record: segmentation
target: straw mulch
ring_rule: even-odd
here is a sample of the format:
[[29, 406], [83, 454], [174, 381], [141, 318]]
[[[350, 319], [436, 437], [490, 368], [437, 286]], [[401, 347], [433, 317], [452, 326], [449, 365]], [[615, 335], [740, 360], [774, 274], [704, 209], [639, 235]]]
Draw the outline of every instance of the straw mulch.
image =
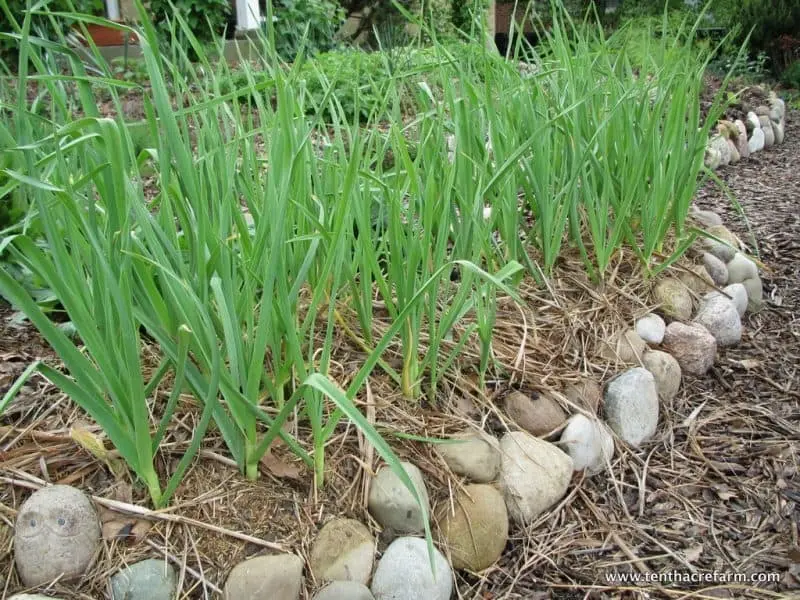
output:
[[[480, 574], [458, 573], [458, 598], [478, 600], [612, 598], [784, 598], [800, 589], [798, 442], [800, 438], [800, 323], [799, 316], [800, 215], [796, 203], [800, 195], [800, 113], [790, 113], [786, 143], [720, 172], [741, 201], [761, 250], [767, 306], [758, 315], [748, 315], [742, 345], [721, 351], [713, 371], [703, 378], [686, 377], [677, 399], [663, 409], [657, 436], [637, 452], [618, 446], [611, 471], [586, 480], [578, 475], [563, 501], [526, 530], [515, 528], [499, 564]], [[317, 529], [333, 516], [353, 516], [373, 528], [381, 551], [390, 540], [364, 509], [368, 480], [381, 460], [354, 428], [343, 423], [328, 445], [325, 487], [315, 490], [310, 472], [279, 445], [262, 464], [262, 477], [253, 483], [242, 478], [213, 433], [167, 511], [149, 512], [143, 492], [71, 439], [70, 427], [100, 434], [68, 400], [40, 378], [28, 385], [0, 422], [0, 598], [22, 589], [13, 566], [11, 535], [16, 511], [31, 491], [45, 482], [74, 484], [95, 496], [104, 522], [105, 545], [95, 566], [80, 583], [52, 587], [61, 598], [108, 599], [107, 577], [122, 565], [149, 556], [171, 561], [180, 571], [180, 598], [216, 598], [229, 570], [240, 560], [263, 552], [290, 551], [307, 557]], [[585, 376], [602, 384], [620, 368], [597, 357], [598, 345], [648, 310], [648, 286], [631, 257], [622, 254], [603, 287], [590, 284], [574, 260], [561, 263], [547, 289], [523, 285], [527, 308], [501, 301], [493, 349], [500, 368], [488, 383], [489, 395], [482, 395], [470, 367], [478, 358], [465, 352], [460, 369], [443, 382], [435, 404], [406, 402], [388, 378], [376, 373], [359, 399], [363, 412], [387, 435], [396, 451], [425, 471], [433, 502], [445, 502], [462, 483], [449, 472], [432, 445], [392, 436], [397, 432], [438, 438], [471, 427], [501, 434], [510, 426], [499, 408], [510, 389], [559, 394]], [[6, 388], [33, 358], [53, 356], [33, 331], [5, 328], [0, 339], [0, 383]], [[696, 573], [763, 573], [777, 580], [766, 583], [660, 583], [620, 585], [608, 579], [612, 573]], [[187, 396], [165, 446], [161, 469], [172, 470], [191, 436], [197, 409]], [[364, 358], [356, 343], [342, 329], [332, 374], [345, 386]], [[699, 193], [698, 204], [727, 214], [727, 223], [746, 241], [750, 233], [720, 192], [709, 185]], [[291, 424], [301, 439], [309, 439], [304, 422]], [[309, 573], [307, 598], [316, 586]]]

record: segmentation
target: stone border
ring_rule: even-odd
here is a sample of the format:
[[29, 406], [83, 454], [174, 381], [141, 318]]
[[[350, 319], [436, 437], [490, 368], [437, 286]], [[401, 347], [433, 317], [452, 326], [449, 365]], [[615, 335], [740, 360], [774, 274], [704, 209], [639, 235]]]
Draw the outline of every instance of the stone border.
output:
[[771, 146], [784, 143], [786, 103], [773, 92], [769, 92], [769, 106], [762, 105], [747, 113], [746, 123], [738, 119], [734, 122], [722, 120], [717, 123], [717, 134], [711, 136], [705, 151], [704, 163], [707, 168], [714, 170], [720, 167], [736, 163], [740, 160]]

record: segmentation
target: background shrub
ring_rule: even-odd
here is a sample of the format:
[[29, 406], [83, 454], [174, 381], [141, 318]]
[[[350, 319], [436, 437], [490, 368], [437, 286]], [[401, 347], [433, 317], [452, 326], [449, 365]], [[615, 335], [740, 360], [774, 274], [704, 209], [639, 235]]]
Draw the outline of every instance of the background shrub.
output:
[[[305, 41], [305, 48], [308, 53], [315, 54], [336, 48], [339, 44], [335, 36], [345, 20], [345, 9], [335, 0], [274, 0], [272, 8], [276, 50], [283, 59], [293, 61]], [[269, 14], [264, 6], [264, 15]]]
[[[41, 9], [48, 9], [54, 12], [65, 12], [72, 11], [95, 15], [104, 15], [104, 5], [103, 0], [51, 0], [45, 2]], [[29, 9], [29, 0], [0, 0], [0, 32], [11, 32], [15, 30], [13, 23], [17, 22], [21, 27], [25, 12]], [[31, 24], [31, 32], [33, 36], [55, 39], [59, 37], [59, 33], [65, 33], [74, 23], [65, 19], [52, 20], [44, 15], [32, 15]], [[0, 59], [10, 62], [15, 60], [19, 43], [15, 40], [0, 38]], [[30, 5], [37, 3], [31, 1]]]

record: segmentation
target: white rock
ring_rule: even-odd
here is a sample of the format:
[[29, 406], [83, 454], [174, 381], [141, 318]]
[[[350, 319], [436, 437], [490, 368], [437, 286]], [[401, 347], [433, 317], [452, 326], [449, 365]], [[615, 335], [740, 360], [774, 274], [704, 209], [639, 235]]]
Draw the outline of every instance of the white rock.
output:
[[778, 122], [773, 122], [773, 131], [775, 139], [775, 144], [779, 145], [783, 143], [785, 138], [785, 126], [783, 121]]
[[739, 343], [742, 335], [742, 326], [740, 316], [734, 303], [723, 295], [717, 294], [703, 300], [694, 321], [703, 326], [714, 336], [718, 346], [731, 346]]
[[[425, 522], [423, 512], [411, 492], [387, 465], [380, 469], [371, 483], [368, 501], [368, 507], [371, 514], [384, 528], [388, 528], [400, 534], [422, 534], [425, 530]], [[427, 490], [422, 473], [416, 466], [408, 462], [401, 463], [416, 489], [425, 508], [426, 514], [430, 514], [430, 505]]]
[[680, 387], [682, 375], [680, 367], [676, 359], [671, 355], [665, 352], [657, 350], [652, 350], [645, 354], [643, 361], [644, 367], [653, 374], [658, 395], [664, 401], [671, 401], [677, 394]]
[[750, 259], [743, 254], [738, 251], [728, 263], [727, 266], [729, 276], [728, 283], [740, 283], [747, 279], [758, 276], [758, 269], [756, 264]]
[[759, 310], [763, 304], [763, 285], [760, 277], [757, 276], [741, 281], [747, 292], [748, 298], [748, 304], [747, 309], [752, 312]]
[[713, 335], [704, 327], [696, 323], [685, 324], [680, 322], [672, 322], [667, 328], [663, 345], [665, 350], [674, 356], [678, 362], [683, 372], [695, 375], [701, 375], [705, 373], [713, 366], [716, 355], [717, 344]]
[[659, 404], [655, 380], [651, 372], [638, 366], [621, 373], [607, 384], [604, 399], [604, 411], [607, 422], [619, 437], [632, 446], [637, 447], [654, 435], [657, 428], [659, 413]]
[[718, 286], [723, 286], [727, 284], [729, 276], [726, 264], [721, 260], [709, 252], [703, 254], [702, 259], [703, 265], [713, 281]]
[[414, 537], [401, 537], [392, 542], [383, 554], [372, 580], [371, 590], [375, 600], [449, 600], [453, 589], [451, 569], [445, 558], [438, 549], [434, 548], [433, 560], [435, 572], [432, 572], [426, 540]]
[[635, 330], [641, 339], [650, 344], [660, 344], [663, 340], [666, 324], [663, 319], [657, 314], [651, 313], [637, 320], [635, 324]]
[[758, 117], [755, 112], [751, 111], [746, 114], [746, 126], [749, 133], [753, 131], [761, 128], [760, 121]]
[[758, 152], [764, 149], [766, 143], [766, 139], [764, 131], [760, 128], [753, 130], [753, 131], [748, 141], [748, 150], [750, 154]]
[[[748, 302], [748, 295], [745, 286], [741, 283], [734, 283], [722, 288], [726, 295], [725, 298], [733, 302], [740, 317], [744, 315], [746, 311]], [[721, 296], [720, 292], [714, 291], [706, 295], [705, 300], [716, 296]]]
[[437, 444], [437, 450], [445, 462], [455, 474], [467, 477], [475, 482], [487, 483], [496, 479], [500, 467], [501, 457], [498, 443], [495, 438], [487, 435], [480, 436], [474, 433], [463, 433], [453, 437], [456, 441], [451, 443]]
[[764, 132], [765, 140], [765, 147], [769, 147], [773, 146], [775, 142], [775, 138], [773, 129], [772, 124], [768, 116], [760, 116], [759, 119], [761, 126], [762, 131]]
[[531, 522], [558, 502], [566, 493], [573, 471], [572, 459], [556, 446], [522, 431], [506, 433], [500, 442], [503, 455], [500, 478], [500, 482], [510, 517], [515, 523], [526, 524]]
[[574, 471], [586, 470], [588, 474], [594, 474], [604, 469], [613, 456], [614, 450], [613, 436], [605, 425], [598, 420], [579, 413], [570, 417], [558, 443], [572, 459]]

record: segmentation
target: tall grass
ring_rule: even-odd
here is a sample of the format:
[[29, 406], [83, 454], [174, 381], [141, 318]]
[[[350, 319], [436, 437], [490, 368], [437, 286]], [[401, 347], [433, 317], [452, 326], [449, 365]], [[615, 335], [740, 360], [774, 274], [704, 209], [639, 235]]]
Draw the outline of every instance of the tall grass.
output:
[[[95, 48], [88, 61], [62, 43], [44, 42], [30, 37], [28, 17], [15, 35], [22, 43], [15, 96], [4, 100], [0, 132], [15, 157], [3, 195], [12, 188], [38, 210], [48, 251], [24, 234], [6, 242], [16, 258], [54, 289], [80, 338], [74, 342], [58, 330], [9, 273], [0, 272], [0, 291], [32, 320], [64, 361], [66, 373], [42, 365], [41, 370], [99, 423], [159, 506], [167, 504], [212, 421], [246, 477], [257, 478], [260, 461], [278, 437], [313, 470], [316, 484], [323, 485], [325, 446], [343, 417], [353, 421], [416, 494], [390, 448], [356, 408], [355, 400], [376, 368], [384, 370], [407, 399], [437, 401], [437, 389], [449, 367], [466, 355], [475, 356], [481, 379], [493, 366], [491, 346], [498, 293], [513, 297], [524, 270], [541, 279], [551, 273], [566, 243], [578, 249], [591, 276], [602, 280], [614, 253], [627, 244], [652, 272], [664, 266], [664, 239], [685, 239], [685, 215], [700, 172], [709, 124], [700, 123], [698, 101], [705, 58], [692, 53], [690, 26], [684, 38], [658, 40], [649, 65], [634, 64], [623, 32], [607, 40], [598, 29], [575, 25], [555, 6], [553, 26], [542, 48], [528, 49], [539, 72], [523, 79], [513, 65], [492, 55], [464, 66], [447, 47], [434, 46], [435, 59], [423, 74], [412, 66], [417, 113], [401, 122], [399, 108], [407, 103], [408, 73], [391, 74], [405, 86], [380, 85], [383, 95], [366, 123], [352, 122], [334, 94], [335, 75], [303, 68], [302, 56], [293, 66], [280, 66], [265, 37], [259, 67], [242, 62], [242, 89], [226, 89], [231, 73], [227, 64], [212, 61], [179, 17], [166, 52], [142, 6], [139, 37], [152, 92], [144, 100], [151, 143], [143, 148], [122, 114], [121, 84]], [[202, 406], [193, 440], [172, 478], [163, 486], [156, 475], [159, 450], [182, 394], [188, 391]], [[344, 381], [334, 381], [332, 365], [343, 336], [368, 354], [363, 364]], [[52, 99], [48, 116], [35, 116], [23, 91], [29, 74]], [[118, 110], [114, 119], [98, 114], [92, 88], [104, 87]], [[143, 338], [160, 356], [161, 364], [152, 376], [139, 355]], [[173, 388], [165, 402], [154, 393], [169, 373]], [[144, 189], [143, 170], [156, 172], [155, 191]], [[327, 93], [321, 98], [308, 92], [310, 75]], [[399, 372], [385, 360], [390, 349], [402, 357]], [[376, 127], [378, 115], [394, 114], [388, 127]], [[298, 420], [297, 437], [284, 426], [290, 418]], [[455, 135], [455, 154], [448, 157], [448, 135]]]

